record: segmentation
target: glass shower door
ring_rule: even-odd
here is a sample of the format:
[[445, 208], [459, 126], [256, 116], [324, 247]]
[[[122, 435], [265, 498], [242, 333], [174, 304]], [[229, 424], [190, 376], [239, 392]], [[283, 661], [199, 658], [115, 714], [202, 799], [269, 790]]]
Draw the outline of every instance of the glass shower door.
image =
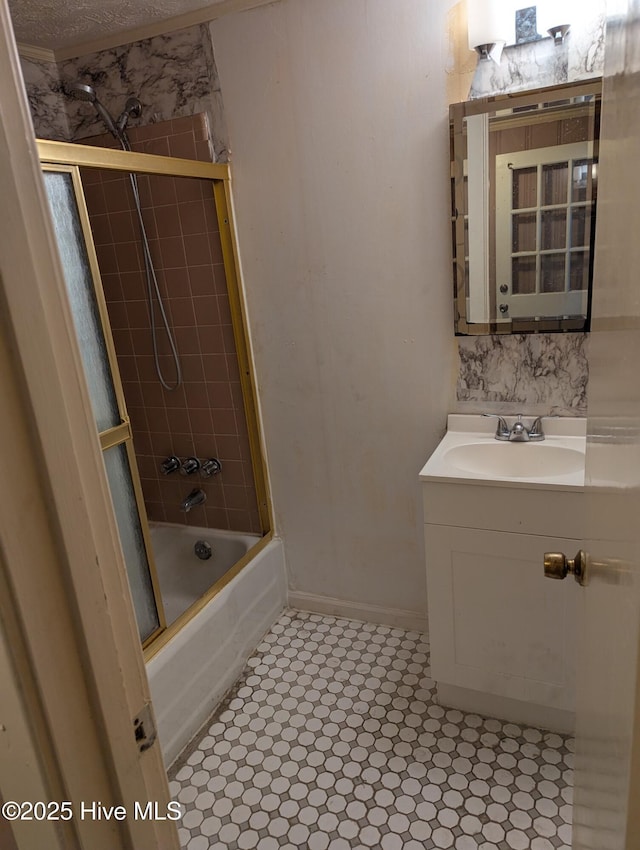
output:
[[110, 330], [106, 317], [106, 309], [77, 166], [43, 166], [43, 175], [81, 354], [87, 378], [92, 406], [99, 435], [141, 640], [146, 645], [165, 625], [164, 614], [160, 597], [148, 532], [148, 526], [133, 449], [131, 428], [127, 414]]

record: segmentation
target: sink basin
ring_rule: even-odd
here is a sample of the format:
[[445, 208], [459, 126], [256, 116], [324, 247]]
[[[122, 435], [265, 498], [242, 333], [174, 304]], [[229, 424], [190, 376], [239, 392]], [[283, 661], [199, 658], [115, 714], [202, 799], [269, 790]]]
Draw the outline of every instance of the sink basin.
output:
[[546, 439], [540, 442], [509, 442], [495, 440], [495, 421], [477, 414], [449, 414], [447, 432], [421, 471], [420, 480], [427, 482], [445, 482], [506, 487], [577, 490], [584, 490], [585, 471], [586, 420], [576, 417], [563, 417], [545, 420]]
[[452, 447], [444, 453], [443, 460], [461, 471], [483, 476], [520, 479], [554, 477], [580, 471], [584, 465], [584, 454], [577, 450], [563, 446], [552, 445], [546, 442], [534, 443], [502, 442], [488, 442], [469, 443]]

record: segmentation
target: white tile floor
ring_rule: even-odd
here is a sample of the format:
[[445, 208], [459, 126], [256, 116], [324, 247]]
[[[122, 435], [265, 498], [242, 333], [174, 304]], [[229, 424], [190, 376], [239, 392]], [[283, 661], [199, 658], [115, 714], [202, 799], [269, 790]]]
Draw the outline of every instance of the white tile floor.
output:
[[237, 687], [193, 748], [170, 773], [172, 796], [183, 804], [185, 814], [179, 830], [184, 850], [292, 850], [301, 846], [313, 850], [430, 850], [437, 847], [464, 850], [569, 850], [571, 842], [572, 739], [440, 707], [435, 700], [434, 682], [430, 679], [428, 646], [423, 634], [289, 610], [284, 613], [259, 645]]

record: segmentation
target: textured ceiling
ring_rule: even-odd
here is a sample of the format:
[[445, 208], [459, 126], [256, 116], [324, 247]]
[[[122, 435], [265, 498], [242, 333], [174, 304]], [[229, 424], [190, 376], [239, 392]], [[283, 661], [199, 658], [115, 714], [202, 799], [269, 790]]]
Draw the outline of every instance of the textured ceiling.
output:
[[190, 13], [215, 5], [224, 0], [8, 0], [16, 38], [19, 43], [53, 50], [67, 48], [133, 30], [142, 29], [172, 18]]

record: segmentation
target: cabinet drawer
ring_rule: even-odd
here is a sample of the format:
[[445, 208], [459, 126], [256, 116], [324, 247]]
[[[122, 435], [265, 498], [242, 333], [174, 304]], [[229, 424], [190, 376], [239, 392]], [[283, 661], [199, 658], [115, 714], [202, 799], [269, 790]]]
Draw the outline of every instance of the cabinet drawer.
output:
[[479, 485], [438, 483], [424, 483], [423, 487], [424, 523], [470, 528], [578, 539], [584, 537], [584, 492]]

